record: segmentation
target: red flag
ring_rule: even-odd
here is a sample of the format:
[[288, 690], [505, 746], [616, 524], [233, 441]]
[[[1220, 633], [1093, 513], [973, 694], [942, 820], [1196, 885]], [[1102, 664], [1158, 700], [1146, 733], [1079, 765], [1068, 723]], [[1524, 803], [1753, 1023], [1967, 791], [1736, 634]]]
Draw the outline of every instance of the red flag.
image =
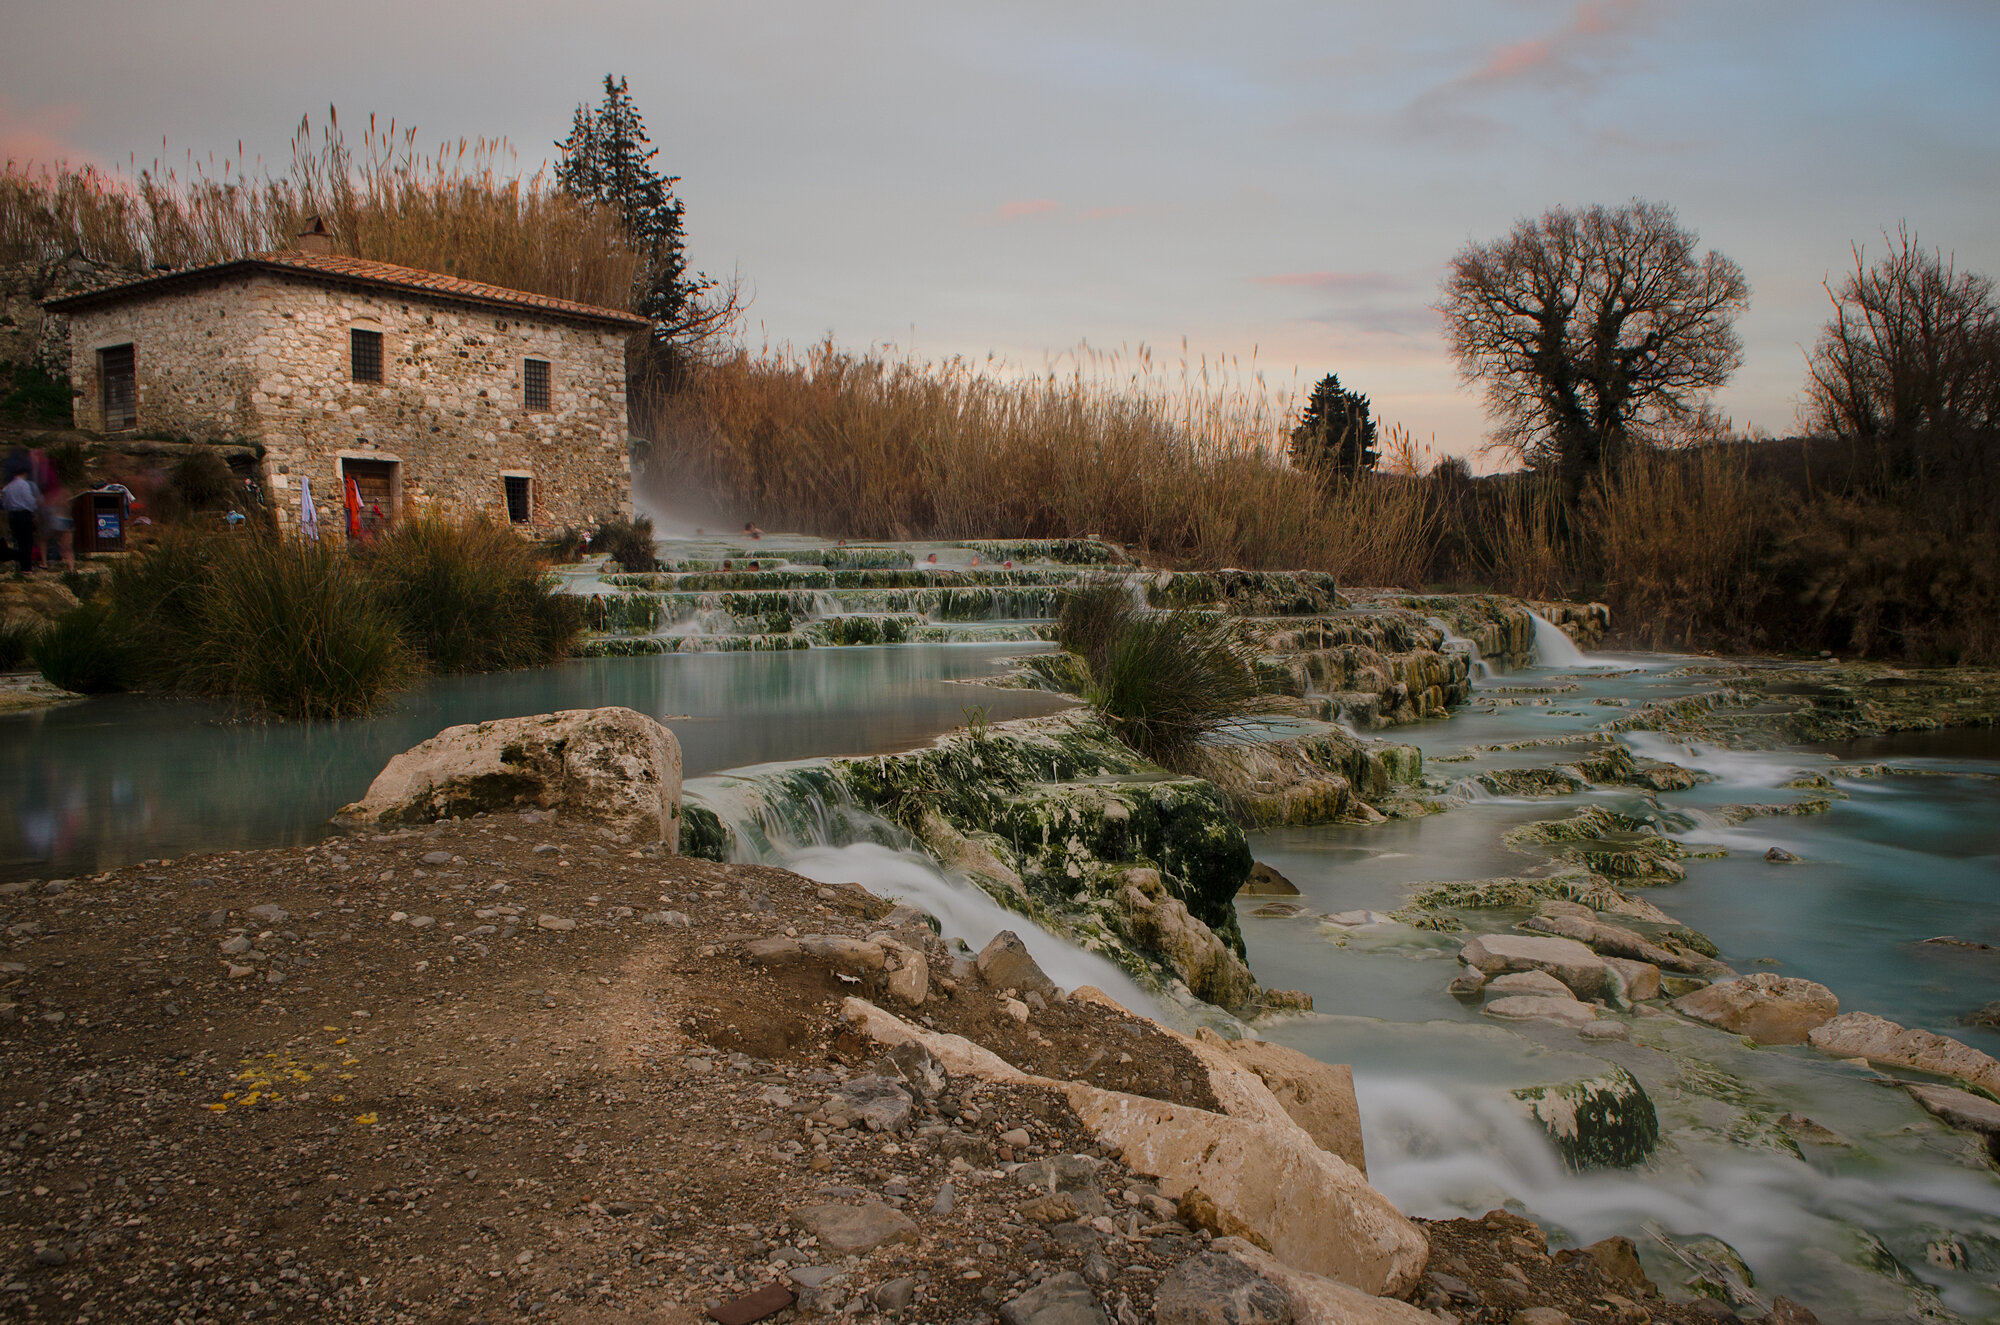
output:
[[345, 500], [348, 523], [348, 532], [351, 538], [359, 538], [361, 530], [360, 517], [360, 500], [357, 482], [351, 474], [346, 479], [346, 495]]

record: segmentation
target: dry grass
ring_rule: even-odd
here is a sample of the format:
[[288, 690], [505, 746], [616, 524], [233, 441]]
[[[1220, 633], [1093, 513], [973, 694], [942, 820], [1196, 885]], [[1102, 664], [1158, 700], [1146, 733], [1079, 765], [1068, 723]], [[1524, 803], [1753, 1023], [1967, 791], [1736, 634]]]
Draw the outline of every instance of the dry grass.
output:
[[1758, 609], [1769, 589], [1770, 538], [1786, 515], [1778, 489], [1753, 479], [1742, 447], [1709, 447], [1679, 454], [1639, 451], [1590, 487], [1581, 511], [1601, 572], [1605, 594], [1618, 604], [1626, 633], [1651, 645], [1681, 647], [1718, 638], [1743, 645], [1759, 636]]
[[100, 263], [133, 270], [210, 264], [289, 246], [308, 216], [319, 215], [331, 230], [339, 252], [606, 306], [626, 307], [640, 259], [626, 241], [617, 214], [561, 194], [545, 175], [510, 172], [511, 150], [503, 140], [461, 140], [428, 153], [417, 150], [414, 130], [369, 123], [358, 149], [350, 146], [333, 112], [318, 135], [302, 120], [287, 172], [254, 178], [243, 161], [195, 162], [169, 168], [158, 162], [127, 177], [64, 164], [8, 162], [0, 178], [0, 261], [52, 263], [78, 252]]
[[1156, 370], [1144, 353], [1133, 360], [1081, 351], [1067, 372], [1017, 379], [960, 362], [930, 363], [856, 355], [823, 343], [805, 355], [740, 353], [704, 373], [692, 393], [675, 400], [644, 402], [640, 428], [657, 439], [656, 470], [704, 485], [727, 509], [761, 524], [845, 537], [1037, 537], [1100, 533], [1167, 564], [1324, 568], [1355, 582], [1415, 584], [1421, 576], [1435, 514], [1423, 484], [1407, 476], [1382, 475], [1329, 487], [1290, 466], [1281, 447], [1291, 420], [1290, 399], [1219, 371], [1184, 367], [1177, 381]]

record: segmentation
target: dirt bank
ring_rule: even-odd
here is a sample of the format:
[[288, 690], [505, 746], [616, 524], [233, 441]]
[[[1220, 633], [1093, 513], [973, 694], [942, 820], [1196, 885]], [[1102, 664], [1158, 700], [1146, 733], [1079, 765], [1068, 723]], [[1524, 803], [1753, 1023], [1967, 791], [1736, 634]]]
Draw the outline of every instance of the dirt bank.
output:
[[[1096, 1148], [1054, 1092], [953, 1081], [894, 1131], [873, 1131], [843, 1088], [880, 1057], [839, 1021], [838, 1000], [877, 983], [812, 960], [772, 969], [733, 956], [742, 941], [788, 933], [857, 937], [899, 922], [918, 944], [920, 924], [855, 888], [826, 888], [783, 871], [660, 857], [582, 825], [513, 814], [298, 849], [199, 856], [0, 892], [8, 964], [0, 974], [0, 1312], [21, 1320], [427, 1320], [689, 1321], [770, 1281], [784, 1284], [802, 1312], [946, 1322], [986, 1320], [1023, 1290], [1060, 1271], [1076, 1271], [1114, 1321], [1148, 1321], [1160, 1276], [1205, 1244], [1147, 1180]], [[1055, 1003], [1018, 1023], [974, 974], [938, 963], [917, 1020], [979, 1041], [1032, 1072], [1213, 1108], [1200, 1064], [1177, 1039], [1080, 1000]], [[1456, 1320], [1500, 1320], [1543, 1300], [1596, 1320], [1701, 1320], [1626, 1286], [1600, 1312], [1574, 1266], [1471, 1255], [1445, 1240], [1465, 1301], [1429, 1280], [1416, 1293]], [[1055, 1194], [1034, 1185], [1034, 1160], [1073, 1154]]]

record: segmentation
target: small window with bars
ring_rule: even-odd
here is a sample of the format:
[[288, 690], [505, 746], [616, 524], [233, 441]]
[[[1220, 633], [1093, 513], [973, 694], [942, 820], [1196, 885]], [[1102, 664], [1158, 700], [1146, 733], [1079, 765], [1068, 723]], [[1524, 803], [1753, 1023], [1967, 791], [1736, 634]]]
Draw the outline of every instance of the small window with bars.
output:
[[548, 361], [536, 359], [525, 359], [524, 363], [523, 382], [524, 408], [529, 411], [546, 411], [550, 409], [551, 386], [551, 366]]
[[350, 330], [351, 362], [351, 379], [358, 382], [383, 382], [383, 333], [356, 328]]
[[531, 478], [523, 475], [504, 475], [503, 479], [507, 516], [510, 523], [519, 524], [529, 523], [532, 519]]

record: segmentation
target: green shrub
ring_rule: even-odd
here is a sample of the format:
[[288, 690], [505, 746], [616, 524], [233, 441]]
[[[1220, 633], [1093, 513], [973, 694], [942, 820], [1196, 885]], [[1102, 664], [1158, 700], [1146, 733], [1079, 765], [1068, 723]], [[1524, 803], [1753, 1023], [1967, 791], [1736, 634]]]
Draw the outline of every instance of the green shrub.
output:
[[649, 517], [641, 516], [630, 519], [610, 515], [601, 520], [590, 540], [590, 550], [593, 554], [608, 555], [627, 573], [646, 573], [658, 568], [653, 524]]
[[224, 536], [182, 528], [165, 528], [152, 546], [117, 563], [92, 601], [104, 601], [125, 632], [132, 653], [149, 687], [167, 690], [187, 690], [195, 684], [188, 674], [204, 635], [204, 606], [215, 575], [215, 560]]
[[71, 384], [67, 377], [53, 375], [32, 364], [0, 362], [0, 419], [31, 427], [69, 427], [72, 421]]
[[488, 671], [543, 664], [565, 656], [582, 627], [582, 600], [553, 590], [533, 548], [506, 527], [484, 519], [459, 524], [419, 517], [402, 524], [357, 558], [407, 641], [432, 670], [442, 672]]
[[83, 694], [103, 693], [131, 688], [139, 661], [129, 633], [106, 602], [90, 602], [71, 609], [37, 637], [29, 650], [30, 660], [48, 681], [66, 690]]
[[23, 622], [0, 625], [0, 672], [20, 671], [30, 664], [32, 651], [36, 641], [46, 628], [31, 622]]
[[284, 716], [311, 718], [354, 716], [368, 711], [409, 679], [415, 669], [411, 652], [373, 583], [356, 572], [344, 549], [335, 543], [225, 536], [214, 540], [211, 577], [199, 605], [199, 645], [184, 672], [201, 691], [240, 698]]

